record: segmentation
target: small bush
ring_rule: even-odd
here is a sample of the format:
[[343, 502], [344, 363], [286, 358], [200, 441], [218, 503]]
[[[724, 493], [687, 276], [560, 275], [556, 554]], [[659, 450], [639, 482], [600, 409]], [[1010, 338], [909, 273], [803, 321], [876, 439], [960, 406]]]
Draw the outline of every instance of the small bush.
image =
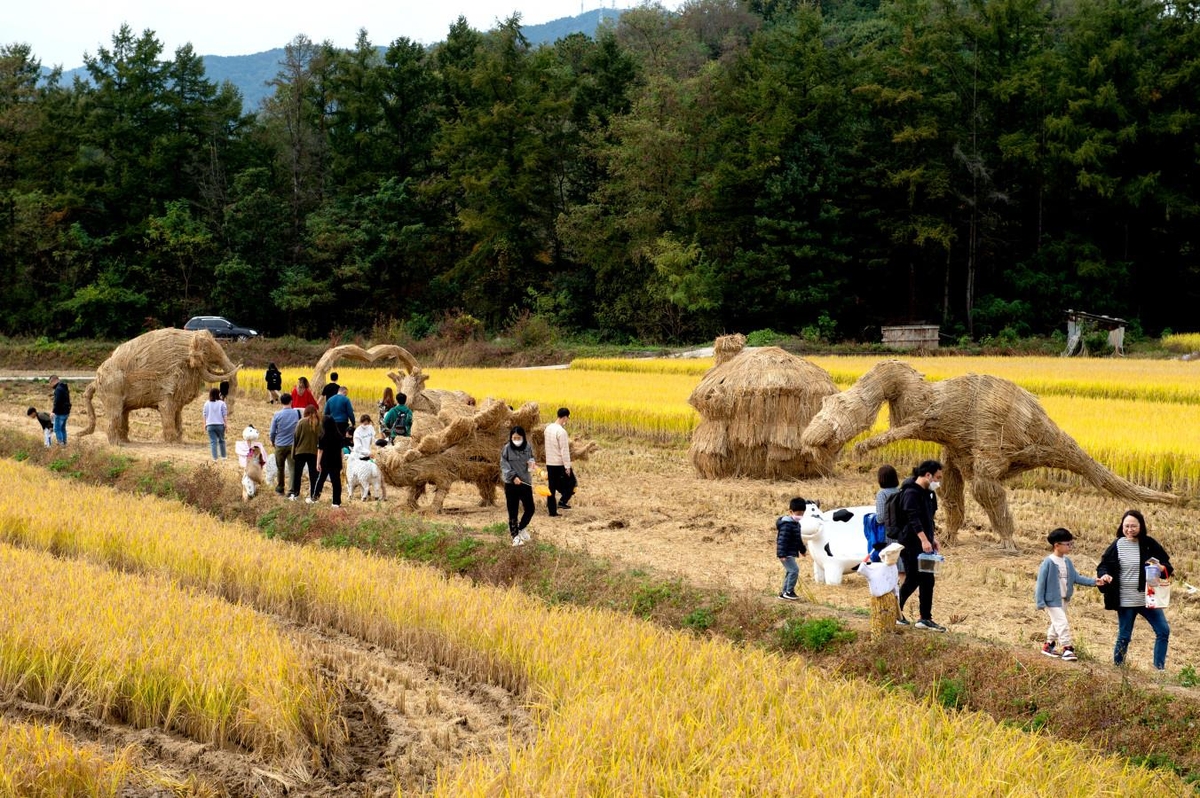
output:
[[948, 709], [962, 709], [966, 704], [966, 684], [961, 678], [941, 677], [936, 680], [933, 687], [933, 694], [938, 702]]
[[508, 334], [519, 348], [538, 348], [551, 346], [559, 339], [559, 331], [544, 316], [525, 310], [515, 317], [509, 326]]
[[746, 336], [746, 345], [753, 347], [761, 347], [777, 345], [784, 340], [785, 336], [769, 328], [766, 329], [753, 331]]
[[687, 628], [697, 632], [702, 632], [711, 628], [715, 620], [713, 611], [705, 606], [694, 610], [684, 617], [682, 621], [682, 625]]
[[1178, 679], [1181, 686], [1188, 687], [1193, 687], [1200, 686], [1200, 674], [1193, 665], [1189, 664], [1182, 667], [1179, 673]]
[[803, 650], [814, 653], [818, 653], [844, 642], [853, 641], [857, 635], [854, 631], [846, 629], [840, 621], [830, 618], [820, 619], [788, 619], [780, 630], [781, 646], [786, 650]]

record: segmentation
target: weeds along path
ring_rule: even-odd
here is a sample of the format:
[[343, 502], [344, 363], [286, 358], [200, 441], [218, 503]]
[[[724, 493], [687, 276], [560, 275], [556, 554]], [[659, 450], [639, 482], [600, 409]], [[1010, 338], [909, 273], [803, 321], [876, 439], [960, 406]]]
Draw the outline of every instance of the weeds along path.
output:
[[0, 701], [0, 712], [7, 721], [53, 723], [78, 740], [94, 743], [110, 754], [133, 746], [138, 769], [145, 775], [144, 784], [131, 784], [121, 792], [124, 797], [162, 795], [165, 786], [191, 784], [181, 794], [275, 797], [393, 796], [399, 787], [406, 795], [431, 791], [438, 768], [449, 768], [471, 755], [483, 755], [512, 741], [530, 738], [533, 724], [518, 699], [501, 688], [476, 682], [450, 669], [405, 659], [389, 650], [347, 635], [270, 616], [342, 691], [340, 721], [347, 733], [347, 745], [339, 760], [326, 763], [310, 781], [302, 782], [246, 751], [203, 744], [176, 733], [105, 722], [86, 712], [16, 700]]

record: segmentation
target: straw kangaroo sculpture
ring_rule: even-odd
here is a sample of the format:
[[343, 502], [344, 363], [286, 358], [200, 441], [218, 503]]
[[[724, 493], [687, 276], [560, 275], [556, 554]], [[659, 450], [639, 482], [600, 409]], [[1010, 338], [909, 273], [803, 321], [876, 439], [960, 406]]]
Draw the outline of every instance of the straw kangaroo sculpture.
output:
[[945, 540], [953, 541], [964, 520], [964, 487], [969, 485], [974, 498], [984, 508], [1005, 549], [1013, 549], [1014, 524], [1002, 482], [1009, 477], [1038, 468], [1064, 469], [1080, 475], [1096, 486], [1131, 502], [1175, 503], [1179, 497], [1132, 484], [1098, 464], [1049, 418], [1035, 396], [1008, 380], [986, 375], [969, 375], [929, 383], [915, 369], [897, 360], [881, 362], [861, 377], [849, 390], [827, 397], [801, 437], [804, 445], [823, 455], [835, 455], [849, 441], [871, 427], [883, 403], [889, 403], [890, 429], [855, 445], [857, 456], [900, 439], [917, 439], [943, 445], [944, 480], [938, 497], [946, 515]]

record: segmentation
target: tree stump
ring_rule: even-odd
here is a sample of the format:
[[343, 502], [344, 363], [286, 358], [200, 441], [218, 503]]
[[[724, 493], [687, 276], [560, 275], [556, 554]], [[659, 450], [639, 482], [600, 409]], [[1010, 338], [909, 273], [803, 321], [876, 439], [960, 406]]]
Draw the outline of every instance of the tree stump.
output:
[[872, 640], [880, 640], [885, 634], [894, 633], [897, 629], [896, 622], [900, 616], [898, 599], [894, 591], [889, 591], [885, 595], [877, 597], [871, 597], [870, 612], [870, 635]]

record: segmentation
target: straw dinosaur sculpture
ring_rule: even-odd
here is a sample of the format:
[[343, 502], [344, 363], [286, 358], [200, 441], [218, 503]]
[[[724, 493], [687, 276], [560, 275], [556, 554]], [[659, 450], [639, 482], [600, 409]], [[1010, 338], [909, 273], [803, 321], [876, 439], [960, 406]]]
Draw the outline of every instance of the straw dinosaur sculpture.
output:
[[818, 456], [801, 445], [801, 434], [808, 421], [820, 410], [822, 398], [837, 393], [837, 388], [826, 371], [775, 346], [744, 351], [745, 336], [739, 334], [717, 337], [714, 346], [714, 364], [690, 395], [689, 402], [702, 418], [692, 435], [689, 455], [699, 476], [710, 479], [740, 476], [771, 479], [815, 477], [832, 470], [835, 452]]
[[984, 508], [1004, 547], [1012, 550], [1014, 525], [1002, 481], [1007, 478], [1037, 468], [1063, 469], [1080, 475], [1094, 485], [1130, 502], [1177, 503], [1178, 497], [1129, 483], [1094, 461], [1050, 419], [1035, 396], [1010, 381], [987, 375], [969, 375], [929, 383], [915, 369], [898, 360], [880, 362], [846, 391], [829, 396], [803, 433], [802, 442], [820, 456], [836, 455], [846, 443], [871, 427], [883, 403], [889, 403], [890, 429], [855, 445], [857, 456], [903, 438], [929, 441], [943, 445], [944, 478], [939, 503], [946, 513], [945, 540], [953, 541], [964, 520], [964, 487], [969, 484], [973, 498]]
[[[481, 407], [467, 392], [425, 388], [428, 378], [409, 351], [397, 345], [381, 344], [367, 350], [352, 344], [331, 347], [322, 356], [314, 368], [311, 390], [319, 393], [334, 365], [342, 359], [370, 363], [388, 360], [398, 361], [404, 370], [387, 374], [398, 390], [406, 394], [408, 406], [414, 411], [411, 437], [396, 439], [394, 443], [378, 452], [375, 459], [387, 484], [408, 489], [408, 507], [416, 510], [429, 485], [436, 487], [430, 511], [440, 513], [445, 499], [455, 481], [475, 484], [483, 505], [494, 505], [500, 480], [499, 456], [513, 425], [521, 425], [528, 431], [538, 462], [544, 462], [544, 427], [539, 422], [538, 405], [529, 402], [515, 411], [502, 402], [488, 398]], [[572, 459], [585, 459], [598, 445], [589, 441], [571, 441]]]
[[80, 436], [91, 435], [96, 429], [96, 415], [93, 398], [98, 395], [108, 417], [107, 438], [113, 445], [129, 442], [129, 413], [136, 409], [157, 408], [162, 418], [163, 440], [169, 444], [182, 440], [182, 411], [185, 406], [195, 400], [205, 385], [228, 381], [231, 387], [226, 402], [231, 410], [237, 385], [236, 377], [239, 366], [232, 363], [223, 349], [208, 331], [191, 331], [167, 328], [146, 333], [120, 345], [97, 370], [96, 378], [83, 392], [89, 423]]
[[[376, 460], [388, 485], [408, 488], [408, 507], [415, 510], [430, 484], [436, 488], [429, 510], [439, 514], [454, 482], [467, 482], [475, 485], [481, 497], [481, 506], [496, 504], [496, 489], [500, 483], [499, 455], [513, 425], [520, 425], [529, 431], [535, 458], [540, 464], [544, 462], [544, 426], [539, 423], [539, 409], [536, 403], [526, 403], [515, 411], [502, 402], [489, 398], [471, 414], [464, 414], [461, 406], [445, 408], [436, 418], [444, 426], [420, 437], [400, 438], [377, 454]], [[570, 441], [572, 460], [585, 459], [598, 445], [590, 441]]]

